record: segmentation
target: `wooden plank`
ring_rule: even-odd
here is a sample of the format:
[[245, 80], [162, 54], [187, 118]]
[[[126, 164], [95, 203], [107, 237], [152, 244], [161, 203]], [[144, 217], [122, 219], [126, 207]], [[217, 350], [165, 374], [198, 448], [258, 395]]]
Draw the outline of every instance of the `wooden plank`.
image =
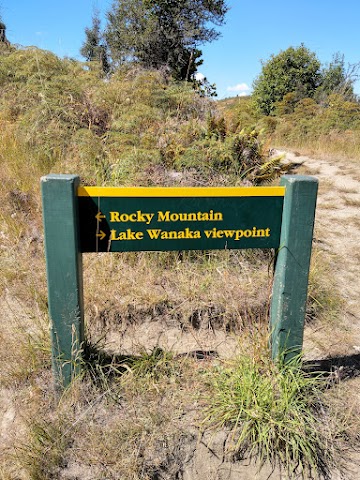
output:
[[52, 347], [52, 360], [55, 382], [58, 388], [66, 387], [79, 371], [80, 359], [80, 352], [84, 338], [83, 303], [82, 270], [82, 257], [79, 247], [79, 228], [78, 223], [77, 190], [79, 183], [79, 177], [74, 175], [47, 175], [41, 179], [45, 249], [47, 271], [49, 311], [51, 325]]
[[315, 177], [290, 175], [282, 177], [281, 185], [286, 187], [283, 210], [280, 243], [275, 269], [270, 318], [272, 353], [273, 358], [288, 361], [301, 353], [303, 340], [304, 321], [305, 317], [311, 252], [318, 183]]

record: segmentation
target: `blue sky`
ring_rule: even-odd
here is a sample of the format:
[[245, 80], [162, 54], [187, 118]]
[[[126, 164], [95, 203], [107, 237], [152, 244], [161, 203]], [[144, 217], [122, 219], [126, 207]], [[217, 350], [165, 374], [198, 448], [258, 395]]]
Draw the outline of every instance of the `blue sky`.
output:
[[[290, 46], [298, 46], [302, 43], [311, 50], [315, 52], [322, 63], [331, 62], [332, 55], [337, 52], [344, 54], [346, 63], [354, 64], [360, 62], [360, 30], [359, 26], [360, 8], [360, 0], [347, 0], [342, 7], [340, 1], [330, 0], [243, 0], [227, 0], [230, 7], [225, 25], [220, 29], [222, 37], [217, 41], [202, 47], [204, 63], [198, 70], [206, 76], [211, 83], [216, 83], [219, 98], [249, 93], [253, 82], [261, 70], [261, 60], [267, 60], [271, 54], [276, 54]], [[7, 28], [8, 39], [13, 43], [26, 46], [33, 45], [52, 51], [58, 55], [81, 59], [79, 50], [84, 40], [84, 28], [90, 26], [92, 14], [95, 7], [103, 15], [111, 6], [112, 0], [63, 0], [59, 3], [48, 0], [0, 0], [0, 11]], [[356, 91], [360, 94], [360, 84], [356, 84]]]

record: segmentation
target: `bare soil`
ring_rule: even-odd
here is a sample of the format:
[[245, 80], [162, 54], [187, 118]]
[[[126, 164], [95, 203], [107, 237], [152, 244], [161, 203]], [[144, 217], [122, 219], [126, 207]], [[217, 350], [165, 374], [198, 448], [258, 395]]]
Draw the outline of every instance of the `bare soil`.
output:
[[306, 336], [305, 350], [312, 356], [317, 353], [323, 356], [350, 356], [360, 353], [360, 282], [359, 278], [360, 246], [359, 240], [360, 232], [360, 180], [358, 166], [354, 163], [329, 159], [316, 159], [287, 152], [287, 160], [304, 163], [299, 173], [313, 175], [319, 179], [319, 188], [315, 225], [315, 241], [316, 249], [324, 254], [330, 264], [329, 279], [335, 290], [341, 293], [342, 309], [341, 324], [336, 328], [337, 332], [332, 331], [330, 338], [325, 338], [318, 347], [312, 344], [310, 334]]

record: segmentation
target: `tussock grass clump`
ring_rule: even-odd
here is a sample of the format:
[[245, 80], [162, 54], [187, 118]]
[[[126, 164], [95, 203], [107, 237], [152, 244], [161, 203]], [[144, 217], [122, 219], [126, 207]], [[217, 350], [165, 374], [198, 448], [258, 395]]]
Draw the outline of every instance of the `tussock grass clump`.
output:
[[155, 348], [149, 353], [145, 352], [137, 358], [135, 357], [129, 362], [126, 365], [135, 376], [155, 379], [165, 376], [171, 376], [175, 369], [174, 355], [170, 352], [166, 352], [159, 348]]
[[51, 423], [43, 420], [34, 420], [30, 428], [30, 439], [29, 443], [18, 447], [17, 455], [21, 457], [20, 464], [32, 480], [48, 480], [56, 478], [61, 467], [64, 467], [65, 462], [64, 458], [65, 452], [68, 447], [70, 441], [64, 431], [64, 427], [66, 423], [65, 419], [58, 418], [55, 422]]
[[328, 421], [322, 393], [324, 382], [320, 376], [310, 376], [303, 372], [299, 360], [286, 364], [274, 364], [266, 354], [257, 359], [245, 354], [227, 363], [221, 365], [208, 376], [210, 388], [209, 405], [206, 410], [205, 424], [217, 428], [228, 427], [231, 431], [229, 448], [239, 459], [245, 454], [256, 457], [262, 464], [266, 462], [285, 468], [290, 477], [301, 474], [303, 478], [313, 478], [312, 475], [327, 478], [332, 462], [333, 446], [326, 425]]

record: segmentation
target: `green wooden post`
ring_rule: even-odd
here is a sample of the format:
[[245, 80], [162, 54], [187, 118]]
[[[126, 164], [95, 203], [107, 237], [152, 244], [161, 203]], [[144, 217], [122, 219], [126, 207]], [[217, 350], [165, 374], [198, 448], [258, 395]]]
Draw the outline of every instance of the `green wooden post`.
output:
[[270, 317], [272, 352], [273, 359], [282, 358], [287, 362], [301, 353], [303, 340], [304, 321], [305, 317], [312, 241], [318, 182], [315, 177], [290, 175], [282, 177], [281, 185], [286, 187], [283, 211], [280, 244], [276, 263]]
[[78, 211], [76, 194], [79, 183], [79, 177], [74, 175], [62, 175], [52, 174], [41, 178], [41, 185], [43, 204], [43, 216], [48, 288], [49, 312], [51, 324], [52, 350], [52, 363], [57, 388], [67, 387], [79, 370], [81, 349], [84, 337], [82, 272], [82, 258], [79, 247]]

